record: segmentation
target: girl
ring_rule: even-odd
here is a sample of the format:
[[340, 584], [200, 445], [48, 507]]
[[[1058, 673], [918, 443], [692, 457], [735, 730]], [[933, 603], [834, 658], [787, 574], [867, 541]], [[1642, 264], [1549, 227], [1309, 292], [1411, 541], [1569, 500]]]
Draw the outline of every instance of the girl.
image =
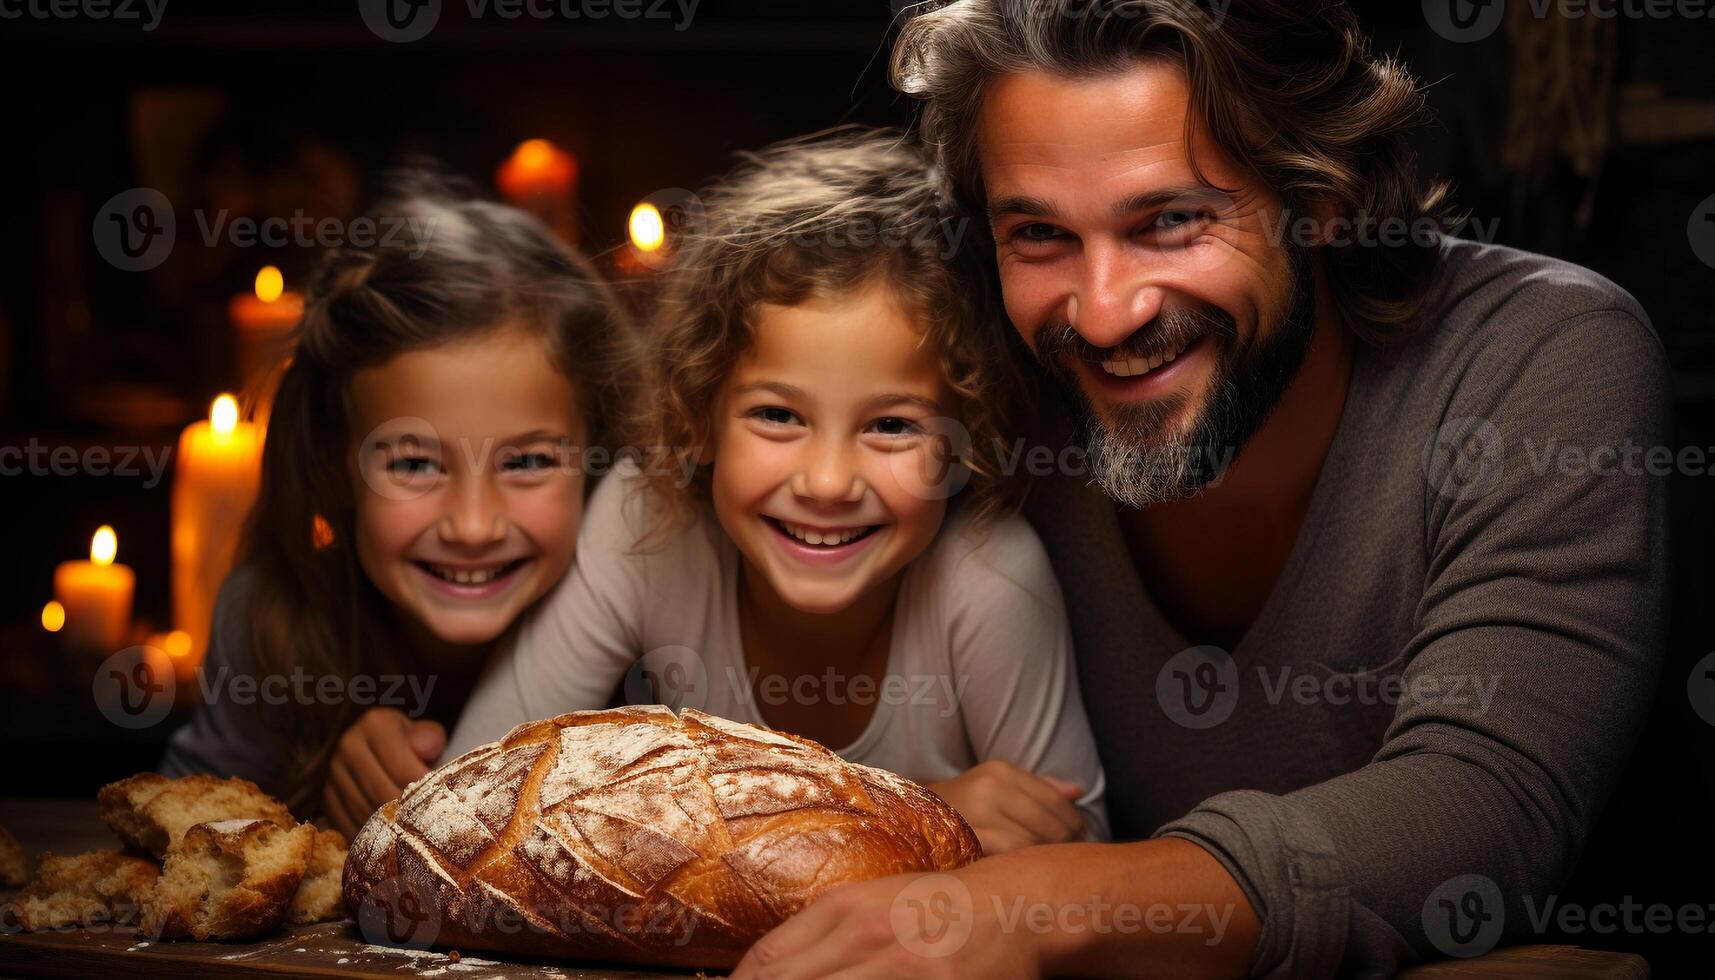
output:
[[559, 580], [571, 563], [587, 487], [579, 447], [616, 445], [635, 374], [634, 336], [625, 315], [597, 274], [534, 219], [516, 210], [459, 196], [447, 187], [410, 177], [405, 191], [374, 213], [378, 226], [411, 228], [415, 239], [341, 249], [328, 256], [309, 294], [295, 349], [272, 408], [263, 461], [262, 490], [247, 533], [247, 560], [223, 587], [201, 683], [205, 699], [192, 722], [173, 736], [161, 769], [175, 775], [198, 771], [249, 777], [302, 813], [321, 805], [333, 825], [348, 835], [434, 760], [494, 641]]
[[962, 811], [990, 854], [1034, 843], [1106, 836], [1103, 780], [1072, 669], [1069, 633], [1057, 584], [1038, 540], [1020, 517], [1002, 514], [994, 404], [1000, 399], [982, 289], [924, 158], [895, 133], [852, 132], [780, 145], [755, 156], [704, 196], [708, 226], [685, 247], [662, 302], [652, 429], [665, 454], [644, 454], [596, 492], [579, 546], [579, 563], [487, 670], [455, 732], [449, 755], [499, 737], [516, 724], [563, 711], [601, 707], [618, 684], [632, 701], [660, 700], [815, 738], [856, 762], [887, 768], [928, 784]]

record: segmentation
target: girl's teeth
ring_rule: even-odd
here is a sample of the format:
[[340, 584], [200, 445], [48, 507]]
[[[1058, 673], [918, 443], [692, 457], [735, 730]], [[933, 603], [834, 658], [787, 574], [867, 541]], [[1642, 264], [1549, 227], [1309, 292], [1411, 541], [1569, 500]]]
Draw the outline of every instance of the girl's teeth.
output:
[[509, 565], [502, 565], [491, 568], [474, 570], [462, 569], [451, 569], [439, 566], [432, 566], [435, 573], [443, 579], [456, 584], [473, 585], [482, 585], [496, 579]]
[[832, 546], [847, 543], [862, 534], [864, 529], [860, 528], [824, 532], [808, 527], [781, 522], [781, 526], [793, 537], [808, 544], [819, 546]]

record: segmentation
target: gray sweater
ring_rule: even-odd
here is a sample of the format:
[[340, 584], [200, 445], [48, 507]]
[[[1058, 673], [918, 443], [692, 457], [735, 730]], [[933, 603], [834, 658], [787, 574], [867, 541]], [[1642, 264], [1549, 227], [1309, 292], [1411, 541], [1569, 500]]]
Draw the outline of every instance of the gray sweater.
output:
[[1441, 280], [1423, 333], [1402, 351], [1358, 353], [1342, 418], [1287, 565], [1253, 626], [1233, 651], [1198, 649], [1199, 637], [1178, 635], [1150, 599], [1128, 555], [1114, 506], [1080, 476], [1062, 474], [1037, 483], [1030, 514], [1059, 574], [1072, 623], [1082, 688], [1108, 780], [1108, 804], [1115, 838], [1169, 835], [1197, 841], [1234, 873], [1264, 924], [1252, 966], [1254, 976], [1385, 974], [1420, 957], [1473, 954], [1530, 929], [1523, 896], [1544, 897], [1563, 885], [1643, 723], [1659, 668], [1664, 625], [1667, 370], [1661, 346], [1643, 311], [1625, 291], [1583, 268], [1506, 248], [1446, 242]]

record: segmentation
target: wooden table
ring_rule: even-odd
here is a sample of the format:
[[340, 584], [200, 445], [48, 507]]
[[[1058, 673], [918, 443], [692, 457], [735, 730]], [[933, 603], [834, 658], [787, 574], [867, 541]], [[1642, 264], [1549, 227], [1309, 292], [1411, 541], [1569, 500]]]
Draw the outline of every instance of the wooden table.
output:
[[[559, 980], [680, 980], [693, 974], [628, 970], [622, 967], [605, 967], [471, 955], [453, 961], [444, 951], [401, 950], [368, 944], [350, 920], [287, 930], [272, 938], [245, 943], [140, 942], [130, 927], [31, 934], [0, 934], [0, 977], [84, 977], [118, 975], [145, 978], [219, 978], [240, 976], [394, 978], [421, 976], [460, 980], [497, 980], [501, 978]], [[1641, 957], [1571, 947], [1537, 945], [1502, 948], [1482, 957], [1433, 963], [1407, 969], [1399, 980], [1480, 980], [1484, 978], [1537, 978], [1541, 980], [1647, 980], [1651, 970]], [[116, 847], [116, 841], [100, 820], [93, 802], [0, 799], [0, 822], [13, 832], [31, 858], [44, 849], [64, 854]]]

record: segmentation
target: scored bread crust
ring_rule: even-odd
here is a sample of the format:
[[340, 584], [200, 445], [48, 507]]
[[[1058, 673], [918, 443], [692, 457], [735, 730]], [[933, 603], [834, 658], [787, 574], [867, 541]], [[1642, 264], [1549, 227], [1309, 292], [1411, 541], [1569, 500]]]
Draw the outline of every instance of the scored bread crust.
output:
[[296, 824], [288, 809], [248, 780], [199, 774], [173, 779], [149, 771], [106, 785], [98, 793], [99, 810], [105, 822], [125, 844], [164, 860], [168, 851], [195, 824], [236, 819], [262, 819], [286, 829]]
[[370, 818], [351, 845], [342, 886], [348, 912], [362, 924], [369, 915], [423, 917], [408, 901], [423, 902], [434, 920], [419, 941], [441, 946], [688, 968], [729, 968], [762, 935], [834, 885], [902, 873], [953, 870], [982, 856], [975, 835], [954, 810], [920, 786], [889, 772], [849, 763], [815, 742], [687, 709], [680, 716], [659, 705], [573, 713], [527, 724], [429, 773]]

